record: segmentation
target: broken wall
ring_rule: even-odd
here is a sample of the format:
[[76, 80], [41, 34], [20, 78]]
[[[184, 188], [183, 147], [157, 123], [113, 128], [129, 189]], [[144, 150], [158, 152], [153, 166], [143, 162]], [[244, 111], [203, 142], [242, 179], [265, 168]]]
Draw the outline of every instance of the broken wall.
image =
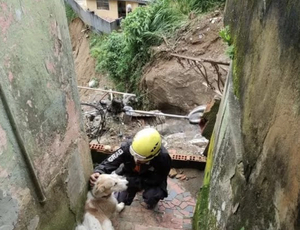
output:
[[[300, 64], [300, 2], [296, 0], [286, 1], [275, 0], [263, 1], [254, 0], [248, 1], [227, 0], [226, 9], [225, 24], [229, 25], [234, 46], [234, 55], [232, 74], [227, 91], [223, 97], [223, 109], [219, 109], [218, 118], [221, 122], [216, 124], [214, 138], [210, 145], [210, 151], [212, 162], [206, 171], [207, 184], [203, 187], [200, 195], [194, 221], [195, 229], [300, 229], [300, 189], [299, 153], [300, 145], [300, 90], [299, 68]], [[231, 100], [226, 100], [226, 95], [232, 95]]]
[[64, 7], [64, 2], [60, 0], [47, 1], [43, 0], [30, 0], [26, 1], [10, 0], [0, 0], [0, 93], [1, 97], [0, 106], [0, 228], [5, 230], [16, 229], [40, 230], [74, 229], [76, 222], [80, 217], [86, 194], [88, 180], [92, 167], [88, 142], [81, 122], [80, 107], [67, 22]]

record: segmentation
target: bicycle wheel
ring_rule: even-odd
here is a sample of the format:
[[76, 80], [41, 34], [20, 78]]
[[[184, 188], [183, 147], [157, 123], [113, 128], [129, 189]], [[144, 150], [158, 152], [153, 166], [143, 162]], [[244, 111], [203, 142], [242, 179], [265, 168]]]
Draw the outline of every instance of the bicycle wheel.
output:
[[105, 117], [105, 110], [100, 104], [100, 106], [88, 103], [83, 103], [82, 101], [81, 106], [85, 128], [86, 133], [90, 140], [96, 139], [104, 133], [104, 129], [106, 124]]

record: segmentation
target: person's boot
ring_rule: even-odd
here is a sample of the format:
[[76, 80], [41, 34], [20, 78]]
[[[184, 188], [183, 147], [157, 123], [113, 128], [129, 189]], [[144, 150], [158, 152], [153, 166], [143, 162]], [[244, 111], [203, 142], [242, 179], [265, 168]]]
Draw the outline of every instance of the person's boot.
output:
[[142, 206], [147, 209], [152, 210], [156, 207], [157, 203], [153, 204], [147, 204], [147, 203], [143, 201], [142, 203], [141, 201], [141, 206]]

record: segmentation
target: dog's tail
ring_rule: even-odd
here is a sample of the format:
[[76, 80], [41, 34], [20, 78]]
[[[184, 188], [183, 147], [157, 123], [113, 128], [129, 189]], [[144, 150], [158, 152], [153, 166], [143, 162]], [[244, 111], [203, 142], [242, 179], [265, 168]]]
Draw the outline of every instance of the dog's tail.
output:
[[75, 230], [88, 230], [85, 226], [81, 225], [80, 225], [76, 227]]
[[[89, 213], [85, 213], [83, 222], [82, 224], [77, 226], [75, 230], [103, 230], [103, 229], [100, 223], [96, 217]], [[106, 230], [110, 230], [111, 228], [103, 228]], [[112, 229], [113, 230], [113, 227]]]

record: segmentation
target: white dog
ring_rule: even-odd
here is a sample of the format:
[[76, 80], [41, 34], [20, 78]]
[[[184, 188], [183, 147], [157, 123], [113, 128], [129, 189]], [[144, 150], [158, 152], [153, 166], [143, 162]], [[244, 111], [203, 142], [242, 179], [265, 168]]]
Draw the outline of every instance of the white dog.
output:
[[115, 174], [101, 174], [97, 180], [92, 190], [88, 194], [87, 200], [85, 206], [85, 212], [84, 219], [82, 224], [76, 227], [76, 230], [114, 230], [110, 219], [112, 215], [116, 212], [122, 211], [124, 207], [124, 203], [118, 203], [116, 199], [112, 193], [122, 191], [127, 189], [127, 185], [128, 181], [124, 178]]

